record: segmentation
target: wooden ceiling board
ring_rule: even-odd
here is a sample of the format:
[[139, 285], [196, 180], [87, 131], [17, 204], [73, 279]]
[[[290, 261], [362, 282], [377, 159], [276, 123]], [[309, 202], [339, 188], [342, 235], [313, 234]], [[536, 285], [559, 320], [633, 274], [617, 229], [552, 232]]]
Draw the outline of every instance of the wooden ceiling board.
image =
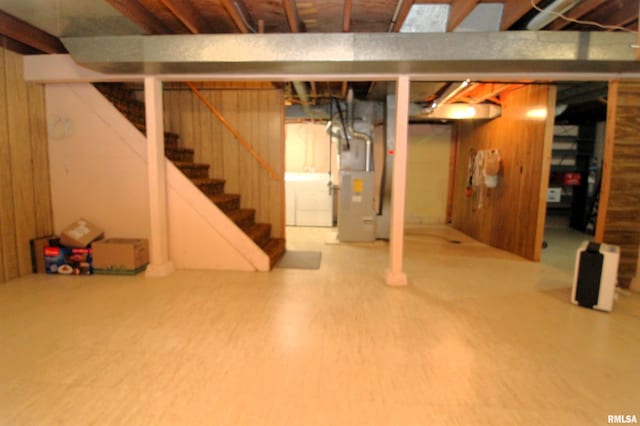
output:
[[202, 31], [216, 34], [221, 33], [239, 33], [233, 21], [219, 0], [161, 0], [164, 4], [171, 3], [178, 5], [190, 6], [188, 11], [196, 13], [201, 17], [196, 19], [204, 21], [206, 28], [210, 31]]
[[282, 1], [276, 0], [245, 0], [244, 3], [248, 12], [256, 23], [262, 20], [264, 23], [264, 33], [289, 33], [290, 31], [285, 12]]
[[[580, 20], [592, 21], [604, 25], [623, 26], [631, 24], [637, 21], [638, 17], [638, 0], [610, 0], [605, 2], [597, 8], [582, 16]], [[590, 25], [572, 24], [565, 27], [566, 30], [577, 31], [595, 31], [599, 28]]]
[[174, 34], [187, 34], [191, 32], [174, 16], [172, 12], [158, 0], [135, 0], [151, 14], [155, 16], [159, 20]]
[[352, 32], [386, 32], [388, 29], [392, 20], [394, 11], [398, 2], [395, 0], [353, 0], [352, 17], [351, 28]]

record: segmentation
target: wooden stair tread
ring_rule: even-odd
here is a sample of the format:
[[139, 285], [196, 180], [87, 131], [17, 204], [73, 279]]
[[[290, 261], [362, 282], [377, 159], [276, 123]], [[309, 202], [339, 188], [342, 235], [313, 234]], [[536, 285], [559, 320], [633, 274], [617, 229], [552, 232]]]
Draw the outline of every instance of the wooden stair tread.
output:
[[271, 224], [261, 223], [254, 223], [250, 225], [242, 228], [242, 229], [257, 245], [261, 247], [267, 244], [270, 238], [271, 228]]
[[271, 270], [284, 254], [286, 250], [286, 243], [285, 239], [277, 238], [270, 238], [268, 242], [262, 247], [263, 251], [269, 256], [270, 262], [270, 268]]
[[224, 184], [226, 181], [223, 179], [209, 178], [194, 178], [190, 180], [196, 185], [196, 186], [208, 184]]
[[179, 152], [183, 152], [194, 153], [194, 149], [190, 148], [178, 147], [165, 147], [165, 150], [168, 151]]
[[223, 194], [218, 194], [209, 196], [209, 200], [210, 198], [213, 202], [220, 201], [233, 200], [241, 198], [239, 194], [235, 194], [221, 193]]
[[255, 218], [255, 209], [247, 209], [241, 208], [228, 212], [227, 215], [235, 224], [241, 227], [250, 225], [254, 222]]
[[205, 163], [186, 162], [182, 161], [173, 161], [174, 165], [179, 168], [209, 168], [210, 166], [209, 164]]

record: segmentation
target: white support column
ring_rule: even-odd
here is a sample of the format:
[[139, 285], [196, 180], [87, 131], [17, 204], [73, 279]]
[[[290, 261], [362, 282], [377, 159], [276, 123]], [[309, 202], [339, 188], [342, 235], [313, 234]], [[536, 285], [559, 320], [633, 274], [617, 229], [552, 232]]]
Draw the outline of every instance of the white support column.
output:
[[170, 275], [176, 268], [169, 259], [168, 250], [168, 218], [166, 174], [164, 150], [163, 103], [161, 81], [152, 76], [146, 76], [144, 80], [145, 96], [147, 147], [147, 161], [149, 196], [150, 230], [150, 262], [146, 270], [146, 277], [162, 277]]
[[408, 144], [409, 98], [410, 77], [406, 75], [400, 75], [396, 84], [396, 118], [394, 162], [393, 169], [391, 210], [389, 267], [386, 271], [385, 278], [386, 284], [392, 286], [402, 286], [407, 285], [407, 277], [403, 270], [403, 249], [406, 184], [407, 152]]

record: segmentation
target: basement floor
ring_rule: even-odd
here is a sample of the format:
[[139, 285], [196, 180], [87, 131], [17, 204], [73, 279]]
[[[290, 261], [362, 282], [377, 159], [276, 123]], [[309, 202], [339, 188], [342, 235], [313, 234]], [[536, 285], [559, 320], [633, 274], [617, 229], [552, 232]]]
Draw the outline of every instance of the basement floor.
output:
[[640, 295], [622, 291], [612, 314], [582, 309], [569, 303], [572, 274], [554, 266], [530, 262], [479, 243], [447, 227], [408, 228], [405, 240], [405, 267], [411, 285], [393, 289], [382, 284], [388, 249], [385, 241], [372, 244], [325, 244], [329, 228], [290, 228], [286, 237], [290, 249], [323, 251], [320, 270], [276, 269], [269, 273], [180, 271], [165, 279], [102, 276], [80, 277], [33, 275], [0, 285], [0, 424], [17, 425], [138, 425], [431, 425], [472, 424], [476, 425], [607, 424], [608, 415], [640, 415], [638, 388], [640, 381]]

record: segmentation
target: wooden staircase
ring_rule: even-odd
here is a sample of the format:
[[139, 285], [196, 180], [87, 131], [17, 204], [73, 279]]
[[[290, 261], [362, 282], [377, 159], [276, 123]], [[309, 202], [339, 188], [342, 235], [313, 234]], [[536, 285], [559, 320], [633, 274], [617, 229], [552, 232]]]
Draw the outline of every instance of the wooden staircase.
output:
[[[285, 252], [285, 239], [271, 238], [271, 224], [265, 223], [257, 223], [255, 219], [256, 209], [241, 208], [241, 194], [229, 194], [224, 191], [225, 183], [223, 179], [210, 178], [210, 164], [194, 162], [194, 150], [179, 146], [180, 139], [178, 134], [165, 131], [165, 156], [197, 187], [250, 238], [268, 255], [272, 269]], [[96, 83], [95, 87], [137, 128], [145, 134], [145, 112], [144, 103], [135, 99], [132, 91], [123, 84], [115, 83]]]

